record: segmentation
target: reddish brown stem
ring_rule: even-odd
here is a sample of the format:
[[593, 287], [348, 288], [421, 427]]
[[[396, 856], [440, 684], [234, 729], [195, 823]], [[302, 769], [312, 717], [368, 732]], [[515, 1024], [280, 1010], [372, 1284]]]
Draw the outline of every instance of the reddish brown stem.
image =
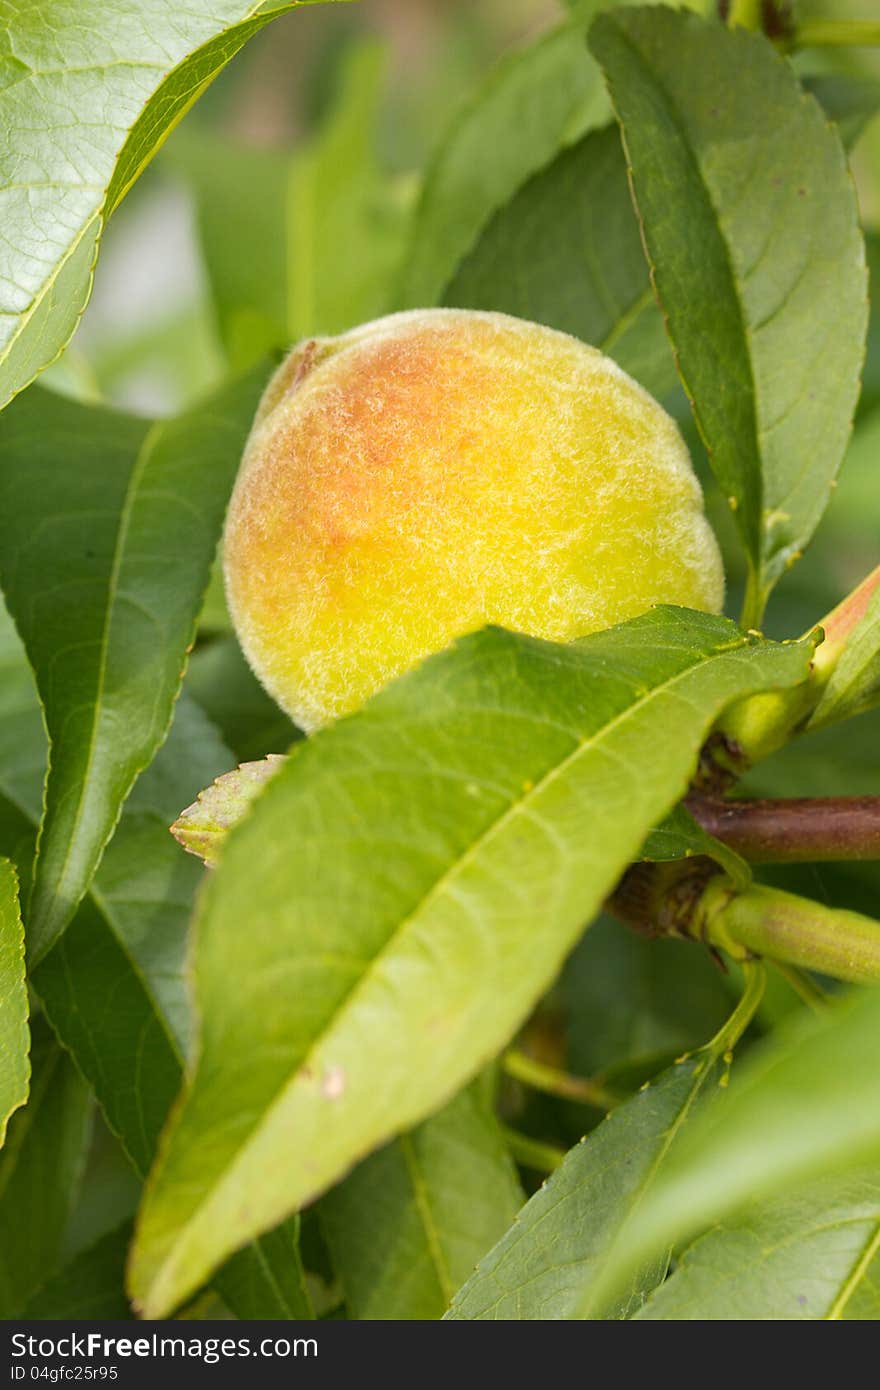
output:
[[692, 796], [687, 803], [689, 810], [704, 829], [751, 862], [760, 864], [814, 862], [857, 861], [880, 859], [880, 797], [854, 797], [772, 800], [729, 800]]

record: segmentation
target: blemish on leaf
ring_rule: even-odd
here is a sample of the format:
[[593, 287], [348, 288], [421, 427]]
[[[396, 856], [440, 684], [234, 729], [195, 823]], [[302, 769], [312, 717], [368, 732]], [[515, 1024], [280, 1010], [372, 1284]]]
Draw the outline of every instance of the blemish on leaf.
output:
[[322, 1080], [320, 1088], [322, 1095], [329, 1100], [337, 1100], [343, 1095], [346, 1085], [346, 1078], [344, 1070], [340, 1067], [334, 1066], [327, 1069]]

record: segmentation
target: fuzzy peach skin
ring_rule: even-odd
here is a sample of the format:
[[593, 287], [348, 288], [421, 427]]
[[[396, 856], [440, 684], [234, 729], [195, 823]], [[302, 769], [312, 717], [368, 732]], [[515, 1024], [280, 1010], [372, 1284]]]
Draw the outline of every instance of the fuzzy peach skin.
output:
[[497, 313], [436, 309], [391, 315], [335, 339], [310, 340], [296, 347], [271, 381], [257, 413], [228, 512], [224, 549], [228, 603], [244, 652], [264, 686], [300, 727], [308, 731], [357, 708], [387, 681], [462, 634], [489, 623], [563, 642], [630, 618], [661, 602], [719, 611], [725, 586], [718, 546], [703, 513], [701, 492], [678, 428], [656, 401], [601, 352], [557, 331]]

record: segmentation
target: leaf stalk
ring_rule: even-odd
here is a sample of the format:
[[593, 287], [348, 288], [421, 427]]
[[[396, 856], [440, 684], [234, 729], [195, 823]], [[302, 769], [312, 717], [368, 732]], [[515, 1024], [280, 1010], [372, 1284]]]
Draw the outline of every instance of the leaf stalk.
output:
[[507, 1075], [527, 1086], [554, 1096], [605, 1111], [609, 1110], [619, 1103], [621, 1098], [590, 1079], [575, 1076], [544, 1064], [517, 1049], [511, 1049], [504, 1056], [502, 1064]]

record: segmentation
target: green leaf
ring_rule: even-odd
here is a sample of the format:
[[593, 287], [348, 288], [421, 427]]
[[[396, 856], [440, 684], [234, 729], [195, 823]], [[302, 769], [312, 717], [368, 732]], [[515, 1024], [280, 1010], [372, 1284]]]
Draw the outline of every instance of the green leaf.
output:
[[774, 646], [743, 635], [726, 620], [677, 609], [661, 609], [567, 648], [491, 629], [471, 636], [393, 684], [359, 713], [302, 742], [231, 837], [200, 901], [195, 974], [202, 1029], [199, 1060], [167, 1138], [142, 1217], [131, 1281], [138, 1301], [152, 1316], [176, 1306], [225, 1254], [326, 1188], [361, 1156], [424, 1117], [464, 1084], [515, 1031], [647, 833], [685, 791], [705, 735], [724, 705], [752, 690], [802, 681], [809, 661], [809, 645]]
[[178, 420], [156, 424], [73, 403], [35, 388], [4, 413], [0, 425], [0, 580], [36, 676], [50, 738], [51, 754], [35, 878], [27, 921], [29, 954], [36, 960], [57, 940], [88, 888], [129, 790], [166, 735], [235, 473], [262, 382], [262, 373], [255, 373]]
[[305, 1320], [315, 1317], [299, 1249], [300, 1221], [296, 1215], [233, 1256], [215, 1276], [213, 1285], [236, 1316], [244, 1320], [259, 1319]]
[[585, 47], [585, 35], [596, 4], [582, 1], [572, 18], [531, 45], [502, 61], [454, 120], [430, 164], [416, 212], [408, 258], [404, 268], [398, 308], [420, 308], [436, 304], [485, 222], [527, 179], [588, 128], [607, 119], [608, 105], [596, 67]]
[[876, 1169], [826, 1182], [753, 1211], [739, 1220], [715, 1228], [685, 1251], [673, 1275], [653, 1293], [636, 1317], [651, 1320], [876, 1320], [880, 1315], [880, 1172]]
[[351, 1176], [323, 1198], [318, 1209], [351, 1319], [440, 1319], [457, 1289], [514, 1218], [524, 1198], [498, 1125], [478, 1083], [407, 1135], [401, 1136], [359, 1165]]
[[[169, 738], [148, 771], [137, 782], [92, 888], [65, 935], [35, 970], [32, 981], [58, 1035], [92, 1088], [109, 1124], [142, 1176], [150, 1165], [161, 1126], [180, 1083], [184, 1043], [189, 1031], [183, 965], [186, 929], [200, 872], [177, 848], [166, 829], [179, 807], [232, 759], [196, 706], [182, 696]], [[20, 644], [0, 607], [0, 664], [16, 697], [6, 709], [0, 693], [0, 747], [17, 755], [7, 766], [0, 760], [0, 789], [16, 799], [0, 798], [0, 836], [11, 836], [27, 862], [39, 813], [39, 788], [46, 746], [35, 692]], [[221, 1271], [227, 1303], [242, 1316], [297, 1317], [305, 1315], [291, 1296], [290, 1233], [271, 1233], [234, 1258], [234, 1269]]]
[[189, 0], [184, 8], [172, 0], [144, 0], [135, 8], [98, 0], [44, 0], [40, 5], [23, 7], [15, 0], [0, 0], [0, 122], [5, 132], [0, 164], [0, 199], [5, 233], [0, 258], [0, 408], [58, 355], [72, 335], [89, 296], [92, 272], [104, 223], [177, 122], [242, 45], [274, 16], [297, 7], [293, 0], [268, 6], [261, 0]]
[[179, 142], [171, 155], [195, 188], [199, 231], [222, 339], [233, 367], [251, 366], [265, 352], [313, 334], [337, 334], [388, 311], [393, 277], [398, 273], [408, 215], [401, 196], [377, 165], [373, 149], [384, 63], [382, 48], [372, 41], [354, 47], [343, 67], [340, 95], [316, 138], [290, 156], [278, 151], [253, 149], [231, 143], [227, 136], [201, 134]]
[[87, 1088], [44, 1024], [38, 1022], [33, 1029], [31, 1090], [27, 1106], [17, 1112], [10, 1122], [6, 1144], [0, 1155], [0, 1318], [19, 1317], [30, 1296], [54, 1268], [60, 1256], [65, 1227], [81, 1177], [90, 1133], [91, 1108]]
[[43, 1284], [22, 1310], [21, 1317], [31, 1320], [74, 1320], [81, 1321], [101, 1319], [128, 1320], [134, 1318], [124, 1293], [124, 1276], [125, 1260], [132, 1233], [131, 1222], [104, 1235], [92, 1246], [76, 1255]]
[[795, 1191], [799, 1185], [880, 1160], [880, 1075], [876, 1063], [877, 1040], [880, 1035], [880, 992], [865, 990], [820, 1017], [801, 1015], [752, 1053], [736, 1076], [724, 1100], [694, 1124], [641, 1209], [637, 1227], [627, 1227], [615, 1251], [613, 1263], [590, 1295], [599, 1306], [649, 1256], [674, 1241], [678, 1243], [745, 1206]]
[[230, 831], [242, 818], [259, 792], [284, 764], [284, 757], [276, 754], [256, 762], [245, 763], [219, 777], [211, 786], [200, 792], [195, 803], [183, 810], [170, 831], [185, 850], [203, 860], [206, 865], [214, 868]]
[[169, 738], [151, 767], [137, 782], [94, 882], [90, 898], [82, 905], [67, 932], [33, 972], [33, 981], [53, 1026], [93, 1088], [112, 1130], [118, 1135], [136, 1168], [143, 1174], [151, 1163], [160, 1130], [177, 1091], [190, 1023], [184, 971], [187, 926], [201, 872], [196, 862], [180, 853], [167, 828], [178, 807], [206, 775], [210, 777], [225, 767], [229, 755], [196, 706], [182, 697]]
[[803, 93], [788, 62], [761, 36], [664, 9], [641, 8], [601, 15], [592, 29], [591, 44], [605, 71], [621, 124], [647, 251], [676, 352], [679, 369], [720, 486], [732, 503], [751, 568], [747, 621], [756, 625], [771, 587], [811, 537], [825, 507], [846, 446], [858, 393], [866, 324], [864, 252], [854, 192], [841, 143], [813, 99]]
[[[699, 1098], [716, 1087], [721, 1073], [716, 1059], [705, 1053], [680, 1062], [616, 1111], [569, 1153], [457, 1295], [447, 1316], [459, 1320], [555, 1320], [580, 1318], [583, 1291], [602, 1268], [622, 1228], [637, 1214], [639, 1203], [656, 1178]], [[636, 1272], [626, 1291], [592, 1314], [609, 1320], [629, 1317], [664, 1276], [668, 1261], [665, 1251]]]
[[825, 113], [838, 127], [841, 139], [846, 149], [852, 149], [867, 126], [880, 110], [880, 83], [874, 78], [849, 74], [825, 73], [802, 78], [802, 85], [818, 101]]
[[[189, 1024], [183, 972], [186, 929], [201, 871], [176, 846], [167, 829], [182, 804], [232, 763], [232, 757], [196, 705], [182, 695], [167, 742], [135, 786], [90, 892], [66, 934], [33, 971], [32, 980], [57, 1033], [90, 1083], [113, 1131], [121, 1138], [134, 1165], [144, 1172], [150, 1163], [159, 1130], [176, 1092]], [[20, 641], [0, 610], [0, 749], [9, 756], [0, 760], [0, 808], [0, 851], [11, 855], [18, 846], [20, 867], [28, 864], [39, 813], [46, 744], [35, 691]], [[11, 689], [15, 697], [6, 703], [2, 695]]]
[[721, 1027], [730, 1010], [730, 992], [720, 971], [707, 952], [690, 943], [646, 938], [604, 915], [591, 927], [568, 960], [558, 988], [558, 998], [568, 1017], [566, 1069], [580, 1075], [614, 1077], [621, 1067], [641, 1080], [683, 1053], [698, 1046]]
[[666, 395], [677, 382], [672, 354], [652, 291], [638, 224], [634, 215], [624, 159], [616, 126], [588, 134], [526, 183], [490, 221], [444, 293], [443, 302], [450, 306], [501, 311], [564, 331], [605, 351], [656, 396]]
[[24, 966], [24, 936], [18, 902], [18, 882], [14, 867], [8, 860], [0, 859], [0, 1148], [4, 1143], [8, 1121], [11, 1114], [27, 1101], [30, 1074], [29, 1049], [28, 1003]]
[[19, 639], [0, 594], [0, 792], [25, 816], [38, 825], [40, 816], [46, 763], [46, 741], [35, 684]]

